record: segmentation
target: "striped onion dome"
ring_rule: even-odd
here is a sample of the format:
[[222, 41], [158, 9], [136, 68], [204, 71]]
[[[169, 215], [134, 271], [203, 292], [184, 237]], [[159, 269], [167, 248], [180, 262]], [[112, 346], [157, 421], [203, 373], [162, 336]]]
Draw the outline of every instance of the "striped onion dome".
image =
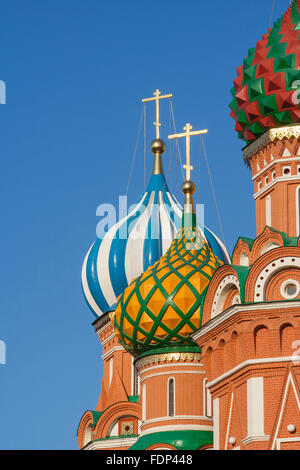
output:
[[[135, 278], [139, 276], [162, 257], [167, 251], [176, 235], [178, 229], [181, 225], [182, 213], [182, 208], [176, 199], [169, 191], [162, 168], [160, 155], [156, 155], [153, 172], [146, 191], [141, 197], [134, 209], [130, 212], [93, 243], [85, 258], [82, 269], [82, 286], [85, 298], [89, 306], [96, 318], [107, 312], [114, 311], [117, 299]], [[226, 249], [215, 235], [208, 229], [204, 228], [206, 240], [219, 259], [226, 263], [230, 262]]]

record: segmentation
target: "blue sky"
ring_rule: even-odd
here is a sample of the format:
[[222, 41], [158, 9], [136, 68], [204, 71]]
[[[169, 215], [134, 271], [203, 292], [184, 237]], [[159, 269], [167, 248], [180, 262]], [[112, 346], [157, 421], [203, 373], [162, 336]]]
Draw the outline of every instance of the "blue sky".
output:
[[[172, 95], [177, 130], [190, 121], [196, 129], [209, 128], [205, 142], [228, 248], [230, 254], [239, 235], [255, 236], [255, 219], [251, 175], [243, 161], [241, 149], [243, 145], [234, 132], [234, 122], [229, 116], [230, 89], [238, 67], [248, 52], [268, 29], [273, 0], [254, 0], [250, 2], [183, 0], [121, 0], [108, 2], [100, 0], [1, 0], [0, 5], [1, 26], [0, 30], [1, 52], [0, 80], [4, 80], [7, 87], [7, 103], [0, 106], [1, 137], [0, 142], [1, 283], [0, 310], [0, 340], [6, 341], [7, 365], [0, 365], [0, 449], [76, 449], [76, 428], [85, 409], [94, 409], [100, 393], [101, 365], [101, 348], [92, 326], [93, 317], [81, 295], [80, 274], [83, 258], [96, 236], [96, 207], [102, 203], [118, 204], [118, 196], [125, 194], [142, 109], [141, 98], [151, 96], [156, 87]], [[192, 145], [193, 179], [197, 186], [195, 201], [205, 203], [205, 224], [221, 236], [199, 139], [195, 138]], [[141, 140], [129, 190], [129, 204], [136, 202], [144, 188], [143, 144]], [[170, 188], [181, 202], [180, 187], [182, 180], [178, 169], [173, 163], [168, 180]], [[147, 147], [154, 136], [154, 105], [147, 105]], [[161, 107], [162, 136], [166, 141], [169, 131], [169, 106], [165, 102]], [[286, 11], [290, 0], [276, 0], [273, 20]], [[147, 180], [152, 166], [152, 156], [147, 149]], [[170, 146], [163, 161], [168, 168]]]

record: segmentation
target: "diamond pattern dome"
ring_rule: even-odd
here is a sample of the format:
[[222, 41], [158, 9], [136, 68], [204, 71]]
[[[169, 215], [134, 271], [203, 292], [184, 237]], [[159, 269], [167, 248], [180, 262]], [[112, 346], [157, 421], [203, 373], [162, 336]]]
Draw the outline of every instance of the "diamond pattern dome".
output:
[[192, 232], [192, 227], [180, 229], [174, 241], [164, 256], [129, 285], [129, 286], [119, 298], [116, 310], [111, 315], [117, 336], [122, 345], [130, 352], [138, 354], [145, 352], [150, 349], [181, 345], [194, 345], [189, 336], [201, 326], [201, 308], [208, 285], [215, 271], [222, 263], [213, 252], [209, 246], [202, 231], [198, 228], [196, 232]]
[[243, 64], [237, 69], [238, 75], [234, 82], [234, 86], [231, 91], [233, 98], [230, 104], [231, 114], [236, 123], [235, 128], [240, 138], [249, 143], [256, 139], [268, 129], [300, 122], [300, 109], [298, 92], [300, 83], [300, 61], [300, 0], [294, 0], [285, 14], [276, 21], [272, 29], [257, 42], [256, 47], [249, 49], [248, 56], [244, 59]]

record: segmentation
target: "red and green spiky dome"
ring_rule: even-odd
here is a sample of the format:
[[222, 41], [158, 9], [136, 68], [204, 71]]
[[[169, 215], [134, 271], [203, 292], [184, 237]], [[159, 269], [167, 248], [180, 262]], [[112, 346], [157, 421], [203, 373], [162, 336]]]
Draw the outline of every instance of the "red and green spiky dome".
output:
[[234, 86], [231, 91], [234, 99], [230, 102], [231, 115], [236, 121], [235, 129], [238, 133], [239, 137], [249, 143], [255, 140], [267, 130], [271, 128], [300, 123], [300, 106], [297, 93], [300, 83], [300, 0], [294, 0], [285, 14], [275, 22], [273, 28], [258, 41], [255, 48], [249, 49], [248, 56], [244, 59], [243, 64], [237, 69], [238, 75], [234, 82]]

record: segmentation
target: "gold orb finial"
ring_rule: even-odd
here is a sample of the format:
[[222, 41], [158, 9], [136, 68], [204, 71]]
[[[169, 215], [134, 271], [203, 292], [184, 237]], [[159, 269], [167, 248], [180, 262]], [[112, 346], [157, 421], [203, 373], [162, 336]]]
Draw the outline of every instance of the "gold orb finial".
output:
[[182, 191], [185, 195], [190, 194], [194, 194], [195, 190], [195, 185], [190, 179], [189, 181], [185, 181], [182, 185]]
[[166, 147], [165, 142], [161, 139], [160, 138], [152, 141], [151, 146], [151, 152], [155, 155], [160, 154], [158, 155], [162, 155], [165, 151]]

